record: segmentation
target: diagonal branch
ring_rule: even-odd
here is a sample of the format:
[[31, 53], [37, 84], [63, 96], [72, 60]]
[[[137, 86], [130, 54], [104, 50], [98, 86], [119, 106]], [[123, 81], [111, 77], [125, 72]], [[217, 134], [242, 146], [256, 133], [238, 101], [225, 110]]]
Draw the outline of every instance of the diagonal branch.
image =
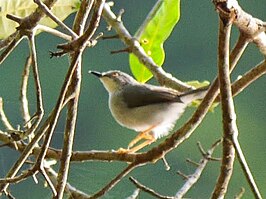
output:
[[153, 60], [149, 57], [136, 39], [132, 37], [121, 21], [117, 19], [117, 17], [111, 10], [111, 9], [107, 2], [104, 6], [103, 15], [103, 16], [107, 22], [117, 33], [122, 41], [129, 47], [131, 52], [137, 57], [138, 57], [139, 61], [147, 67], [161, 85], [162, 85], [173, 88], [180, 91], [185, 91], [192, 88], [192, 87], [179, 80], [175, 78], [170, 74], [165, 72], [161, 67], [157, 66]]
[[120, 173], [105, 186], [99, 191], [93, 195], [88, 198], [91, 199], [96, 199], [102, 196], [107, 192], [113, 188], [119, 181], [134, 169], [139, 166], [141, 165], [139, 164], [132, 163], [129, 165]]
[[45, 14], [49, 17], [62, 28], [70, 33], [73, 38], [77, 38], [77, 34], [74, 32], [66, 25], [57, 17], [53, 14], [47, 6], [40, 0], [34, 0], [34, 1]]

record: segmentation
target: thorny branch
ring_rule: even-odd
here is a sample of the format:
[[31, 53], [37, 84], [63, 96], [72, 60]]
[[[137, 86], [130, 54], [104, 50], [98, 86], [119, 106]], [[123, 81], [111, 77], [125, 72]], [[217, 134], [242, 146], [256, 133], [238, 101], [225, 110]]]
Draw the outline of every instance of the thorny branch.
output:
[[[0, 131], [0, 140], [8, 146], [20, 151], [21, 155], [7, 174], [5, 178], [0, 180], [0, 186], [2, 193], [12, 196], [7, 190], [9, 183], [16, 183], [40, 172], [44, 177], [54, 194], [54, 198], [62, 198], [64, 191], [71, 194], [72, 198], [98, 198], [104, 195], [134, 169], [147, 164], [156, 162], [189, 138], [204, 118], [213, 102], [221, 101], [224, 115], [224, 133], [223, 162], [219, 181], [213, 194], [214, 198], [219, 196], [224, 197], [227, 185], [230, 179], [230, 173], [222, 174], [224, 167], [232, 169], [234, 149], [237, 149], [237, 154], [254, 194], [256, 198], [261, 198], [260, 194], [245, 160], [237, 138], [237, 129], [235, 124], [234, 109], [231, 97], [238, 94], [251, 83], [266, 73], [266, 65], [264, 60], [232, 84], [229, 80], [229, 75], [238, 62], [249, 42], [255, 43], [262, 54], [266, 56], [266, 47], [265, 22], [255, 18], [243, 11], [236, 0], [219, 0], [213, 1], [222, 21], [220, 31], [225, 31], [228, 18], [240, 31], [240, 36], [229, 56], [229, 28], [219, 40], [225, 44], [220, 44], [221, 50], [219, 61], [219, 77], [214, 80], [201, 104], [190, 119], [177, 131], [158, 146], [145, 153], [135, 154], [120, 154], [114, 151], [80, 151], [73, 152], [72, 149], [76, 120], [81, 77], [81, 57], [85, 47], [93, 47], [97, 42], [93, 37], [102, 16], [117, 33], [121, 40], [131, 52], [135, 54], [144, 65], [149, 69], [160, 84], [182, 91], [192, 89], [188, 85], [173, 77], [155, 64], [147, 55], [137, 40], [132, 37], [122, 22], [121, 16], [116, 16], [111, 10], [109, 4], [104, 1], [82, 0], [81, 5], [74, 22], [73, 30], [69, 28], [54, 15], [49, 10], [57, 0], [48, 0], [44, 1], [34, 0], [39, 6], [32, 14], [25, 18], [19, 18], [15, 16], [9, 15], [9, 19], [16, 21], [19, 25], [16, 32], [0, 42], [0, 49], [5, 48], [0, 56], [1, 64], [25, 36], [29, 39], [31, 54], [25, 66], [22, 81], [21, 93], [22, 113], [26, 126], [25, 131], [15, 130], [10, 123], [4, 112], [2, 98], [0, 98], [0, 118], [8, 131]], [[53, 34], [66, 39], [69, 43], [58, 45], [58, 48], [63, 50], [62, 54], [69, 53], [71, 61], [69, 68], [55, 107], [46, 120], [40, 125], [43, 113], [41, 87], [38, 74], [37, 57], [35, 46], [34, 33], [38, 28], [42, 28]], [[130, 162], [129, 166], [122, 171], [94, 195], [89, 196], [70, 186], [67, 179], [70, 161], [85, 161], [83, 160], [118, 161]], [[68, 113], [66, 120], [64, 145], [63, 150], [57, 150], [49, 147], [57, 121], [61, 111], [66, 104]], [[32, 66], [35, 83], [36, 93], [37, 110], [35, 115], [30, 116], [27, 103], [27, 82], [29, 66]], [[47, 15], [68, 32], [66, 34], [56, 30], [49, 29], [38, 24], [41, 18]], [[33, 166], [19, 175], [17, 174], [25, 162], [32, 153], [37, 158]], [[53, 171], [51, 167], [45, 166], [46, 158], [52, 158], [61, 161], [58, 174]], [[28, 143], [20, 142], [14, 142], [14, 134], [6, 133], [11, 131], [24, 134], [19, 135], [20, 139], [27, 138], [29, 134], [35, 135]], [[39, 146], [39, 140], [44, 137], [43, 143]], [[176, 196], [171, 198], [179, 197], [180, 189]], [[220, 84], [221, 96], [217, 97], [219, 93]], [[89, 24], [88, 22], [90, 12], [91, 16]], [[135, 182], [141, 188], [140, 183]]]

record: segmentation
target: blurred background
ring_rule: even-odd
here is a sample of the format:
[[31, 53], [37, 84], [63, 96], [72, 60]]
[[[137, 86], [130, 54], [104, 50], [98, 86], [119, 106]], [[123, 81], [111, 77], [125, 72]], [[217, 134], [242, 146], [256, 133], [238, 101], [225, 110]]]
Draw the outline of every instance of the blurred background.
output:
[[[82, 88], [80, 98], [78, 118], [75, 139], [74, 150], [109, 150], [127, 146], [130, 140], [136, 136], [136, 132], [122, 127], [114, 121], [108, 108], [108, 95], [100, 82], [95, 77], [88, 74], [88, 70], [106, 71], [116, 69], [121, 70], [130, 74], [127, 53], [123, 53], [111, 55], [109, 51], [122, 49], [126, 47], [118, 40], [105, 40], [100, 42], [93, 48], [87, 49], [83, 57], [82, 76]], [[163, 66], [166, 71], [183, 81], [197, 80], [201, 81], [205, 80], [212, 81], [217, 73], [217, 38], [218, 18], [211, 1], [189, 1], [181, 1], [181, 18], [171, 35], [164, 45], [166, 56]], [[222, 136], [222, 125], [220, 105], [214, 111], [209, 113], [192, 137], [166, 156], [171, 169], [167, 172], [162, 161], [139, 168], [129, 174], [145, 185], [164, 195], [174, 195], [185, 182], [175, 173], [179, 170], [188, 175], [194, 172], [195, 168], [185, 161], [187, 157], [197, 162], [202, 157], [195, 142], [200, 141], [204, 148], [207, 149]], [[266, 78], [262, 77], [235, 98], [235, 102], [239, 132], [239, 139], [246, 157], [262, 195], [266, 196], [266, 175], [265, 171], [266, 163], [265, 105], [266, 93], [265, 88]], [[59, 58], [49, 59], [49, 50], [56, 51], [56, 45], [64, 41], [48, 34], [44, 33], [37, 36], [37, 54], [43, 92], [45, 114], [46, 118], [53, 107], [54, 107], [69, 64], [67, 56]], [[4, 109], [10, 121], [15, 127], [23, 124], [20, 114], [19, 89], [23, 67], [29, 52], [26, 40], [24, 40], [0, 67], [0, 95], [4, 101]], [[83, 163], [72, 163], [69, 177], [69, 181], [72, 185], [89, 194], [93, 194], [101, 188], [122, 170], [128, 164], [121, 162], [85, 162]], [[116, 1], [113, 10], [117, 14], [122, 7], [125, 11], [122, 19], [124, 24], [133, 36], [156, 1], [150, 1], [135, 0], [133, 1]], [[209, 162], [199, 181], [188, 193], [185, 197], [192, 198], [208, 198], [212, 192], [220, 170], [219, 163], [215, 162]], [[43, 180], [40, 176], [40, 185], [35, 185], [32, 179], [11, 187], [11, 193], [21, 199], [36, 198], [51, 198], [50, 188], [43, 188]], [[251, 44], [246, 51], [232, 75], [232, 81], [247, 71], [264, 59], [255, 46]], [[252, 195], [237, 161], [235, 163], [234, 172], [226, 198], [231, 198], [239, 192], [242, 186], [246, 189], [244, 198], [252, 198]], [[103, 197], [116, 199], [125, 198], [133, 193], [135, 189], [127, 177]], [[0, 173], [2, 178], [20, 154], [5, 147], [0, 149]], [[240, 1], [241, 7], [253, 15], [265, 21], [265, 7], [262, 1]], [[64, 129], [64, 111], [54, 134], [52, 146], [56, 148], [61, 148]], [[34, 85], [31, 76], [28, 94], [31, 114], [36, 111]], [[194, 108], [188, 108], [186, 112], [177, 123], [175, 129], [179, 128], [193, 114]], [[100, 30], [106, 35], [112, 35], [116, 32], [106, 32], [106, 22], [102, 20]], [[234, 27], [232, 35], [232, 47], [237, 38], [238, 32]], [[217, 148], [214, 157], [221, 157], [221, 147]], [[73, 14], [65, 22], [70, 25], [73, 20]], [[162, 138], [149, 147], [156, 146], [166, 138]], [[153, 198], [142, 192], [140, 198]], [[152, 79], [150, 83], [157, 84]], [[148, 146], [143, 151], [149, 150]], [[2, 130], [4, 125], [0, 124]]]

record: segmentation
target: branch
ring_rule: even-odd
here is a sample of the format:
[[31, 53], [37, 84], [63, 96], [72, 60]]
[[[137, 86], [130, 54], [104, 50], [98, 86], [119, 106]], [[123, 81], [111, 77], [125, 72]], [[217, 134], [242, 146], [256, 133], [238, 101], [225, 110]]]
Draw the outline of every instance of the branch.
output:
[[239, 79], [235, 81], [232, 85], [232, 90], [233, 96], [235, 96], [237, 95], [248, 86], [262, 76], [266, 74], [266, 62], [264, 61], [263, 61], [256, 66], [246, 73]]
[[98, 29], [99, 24], [102, 14], [103, 9], [105, 2], [105, 0], [99, 0], [98, 2], [97, 0], [94, 6], [94, 11], [92, 15], [91, 20], [88, 27], [85, 32], [81, 36], [74, 40], [69, 43], [65, 44], [61, 44], [57, 46], [57, 48], [62, 49], [64, 53], [71, 52], [78, 50], [82, 45], [87, 45], [91, 47], [95, 45], [94, 42], [96, 41], [92, 40], [92, 37], [96, 31], [97, 27]]
[[[37, 8], [33, 13], [26, 17], [22, 19], [19, 18], [15, 16], [9, 15], [8, 14], [9, 19], [19, 22], [19, 27], [17, 27], [17, 31], [14, 33], [13, 33], [6, 39], [0, 44], [1, 48], [6, 47], [4, 46], [8, 45], [6, 49], [4, 50], [0, 56], [0, 65], [14, 49], [19, 43], [22, 39], [26, 32], [26, 35], [29, 30], [31, 32], [36, 27], [38, 22], [45, 16], [44, 12], [39, 8]], [[49, 8], [58, 0], [47, 0], [43, 3]]]
[[[89, 197], [88, 195], [83, 192], [78, 190], [69, 183], [66, 183], [65, 190], [65, 192], [69, 194], [71, 199], [73, 198], [73, 199], [77, 198], [80, 199], [84, 199]], [[51, 180], [54, 185], [55, 186], [56, 186], [57, 180], [57, 174], [50, 166], [49, 168], [45, 168], [45, 169]]]
[[21, 108], [22, 116], [23, 120], [26, 125], [27, 129], [29, 129], [31, 125], [30, 119], [30, 115], [29, 111], [27, 95], [28, 79], [29, 79], [30, 67], [32, 63], [32, 59], [30, 55], [29, 57], [27, 57], [23, 72], [22, 77], [22, 79], [20, 93]]
[[213, 193], [212, 198], [224, 198], [225, 194], [226, 194], [228, 185], [233, 171], [233, 166], [235, 154], [235, 151], [231, 141], [234, 134], [238, 134], [236, 123], [235, 124], [236, 116], [234, 110], [233, 100], [232, 99], [230, 78], [229, 65], [229, 52], [230, 34], [232, 23], [231, 24], [232, 16], [227, 17], [227, 18], [220, 16], [221, 17], [219, 29], [219, 41], [218, 54], [219, 58], [218, 61], [219, 77], [222, 107], [223, 119], [223, 155], [221, 168], [220, 175], [216, 184], [215, 189]]
[[[63, 198], [63, 195], [67, 181], [68, 174], [71, 156], [74, 139], [76, 121], [77, 117], [78, 102], [79, 98], [81, 83], [81, 55], [77, 60], [74, 73], [71, 78], [71, 82], [68, 87], [68, 91], [64, 97], [65, 99], [69, 96], [75, 96], [68, 102], [67, 113], [67, 117], [64, 136], [64, 142], [62, 152], [60, 167], [57, 179], [57, 195], [53, 199], [59, 198]], [[83, 31], [84, 27], [75, 25], [73, 26], [78, 28], [74, 31], [81, 33], [81, 39], [85, 34], [86, 38], [82, 43], [81, 43], [83, 47], [86, 42], [91, 39], [95, 32], [99, 24], [100, 18], [101, 18], [102, 8], [104, 1], [99, 3], [97, 3], [95, 7], [93, 16], [91, 21], [89, 27], [83, 35]], [[75, 23], [80, 25], [81, 24], [85, 25], [84, 19], [89, 13], [85, 10], [90, 10], [93, 2], [91, 2], [91, 5], [85, 5], [84, 13], [82, 18], [80, 11], [79, 13], [79, 17], [76, 18]], [[71, 57], [72, 61], [74, 61], [75, 57]]]
[[66, 25], [57, 17], [53, 14], [47, 6], [40, 0], [34, 0], [34, 1], [45, 14], [49, 17], [57, 24], [63, 29], [69, 32], [73, 38], [77, 38], [77, 34], [74, 32]]
[[0, 96], [0, 118], [2, 122], [6, 129], [10, 130], [14, 130], [14, 129], [7, 118], [5, 113], [4, 110], [3, 100]]
[[117, 33], [122, 41], [129, 47], [131, 52], [137, 57], [138, 57], [139, 61], [147, 67], [160, 84], [169, 87], [173, 88], [180, 91], [185, 91], [191, 89], [191, 86], [190, 86], [179, 80], [175, 78], [170, 74], [165, 72], [162, 68], [155, 64], [155, 62], [149, 57], [136, 39], [132, 37], [121, 21], [117, 19], [117, 16], [111, 11], [110, 7], [107, 2], [104, 6], [103, 12], [103, 16], [107, 22]]
[[212, 153], [213, 153], [215, 148], [220, 144], [222, 140], [219, 140], [213, 144], [211, 148], [206, 152], [203, 151], [201, 146], [199, 142], [198, 145], [200, 150], [201, 150], [203, 157], [199, 162], [197, 168], [193, 174], [188, 176], [188, 177], [185, 183], [179, 190], [175, 195], [175, 199], [180, 199], [184, 197], [184, 196], [191, 188], [200, 178], [201, 175], [207, 164], [210, 160], [214, 160], [214, 158], [212, 158]]
[[[219, 178], [212, 196], [214, 198], [223, 198], [227, 190], [227, 187], [232, 174], [234, 158], [235, 154], [235, 150], [237, 150], [238, 157], [243, 170], [251, 188], [256, 199], [257, 198], [262, 198], [257, 187], [246, 162], [239, 143], [238, 140], [238, 131], [236, 123], [236, 115], [235, 113], [232, 95], [230, 78], [229, 65], [229, 42], [231, 25], [233, 21], [237, 21], [234, 23], [239, 26], [240, 31], [242, 31], [252, 39], [257, 42], [257, 45], [262, 53], [264, 46], [261, 40], [261, 36], [265, 37], [265, 33], [260, 34], [263, 30], [259, 28], [258, 20], [243, 12], [241, 10], [237, 2], [238, 1], [215, 1], [216, 8], [219, 10], [220, 18], [219, 45], [219, 62], [218, 66], [219, 70], [219, 76], [223, 117], [224, 140], [223, 149], [223, 157], [222, 161], [221, 172]], [[248, 23], [250, 23], [250, 27], [249, 24], [244, 26], [238, 22], [243, 22], [248, 17], [246, 16], [250, 16]], [[238, 19], [243, 17], [242, 21]], [[247, 29], [247, 27], [251, 29]]]
[[129, 177], [129, 180], [138, 188], [148, 193], [156, 198], [163, 199], [176, 199], [175, 197], [169, 196], [164, 196], [158, 193], [152, 189], [147, 187], [139, 182], [134, 178], [133, 177]]
[[128, 166], [120, 173], [105, 186], [99, 191], [90, 197], [88, 198], [91, 199], [96, 199], [102, 196], [107, 192], [113, 188], [119, 181], [134, 169], [139, 166], [140, 166], [140, 164], [136, 164], [132, 163]]

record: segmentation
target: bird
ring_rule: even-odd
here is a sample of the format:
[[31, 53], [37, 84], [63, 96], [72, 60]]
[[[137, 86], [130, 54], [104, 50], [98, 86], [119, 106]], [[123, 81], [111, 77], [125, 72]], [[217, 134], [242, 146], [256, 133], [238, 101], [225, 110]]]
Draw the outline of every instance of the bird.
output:
[[122, 153], [134, 153], [156, 141], [158, 139], [169, 134], [175, 125], [176, 122], [183, 113], [186, 107], [191, 104], [192, 101], [204, 98], [208, 88], [204, 87], [180, 93], [176, 90], [166, 87], [153, 85], [146, 83], [140, 83], [131, 76], [118, 70], [112, 70], [106, 72], [90, 71], [88, 72], [99, 78], [105, 88], [109, 94], [109, 108], [114, 119], [122, 126], [139, 132], [137, 136], [129, 143], [127, 149], [121, 148], [118, 151]]

